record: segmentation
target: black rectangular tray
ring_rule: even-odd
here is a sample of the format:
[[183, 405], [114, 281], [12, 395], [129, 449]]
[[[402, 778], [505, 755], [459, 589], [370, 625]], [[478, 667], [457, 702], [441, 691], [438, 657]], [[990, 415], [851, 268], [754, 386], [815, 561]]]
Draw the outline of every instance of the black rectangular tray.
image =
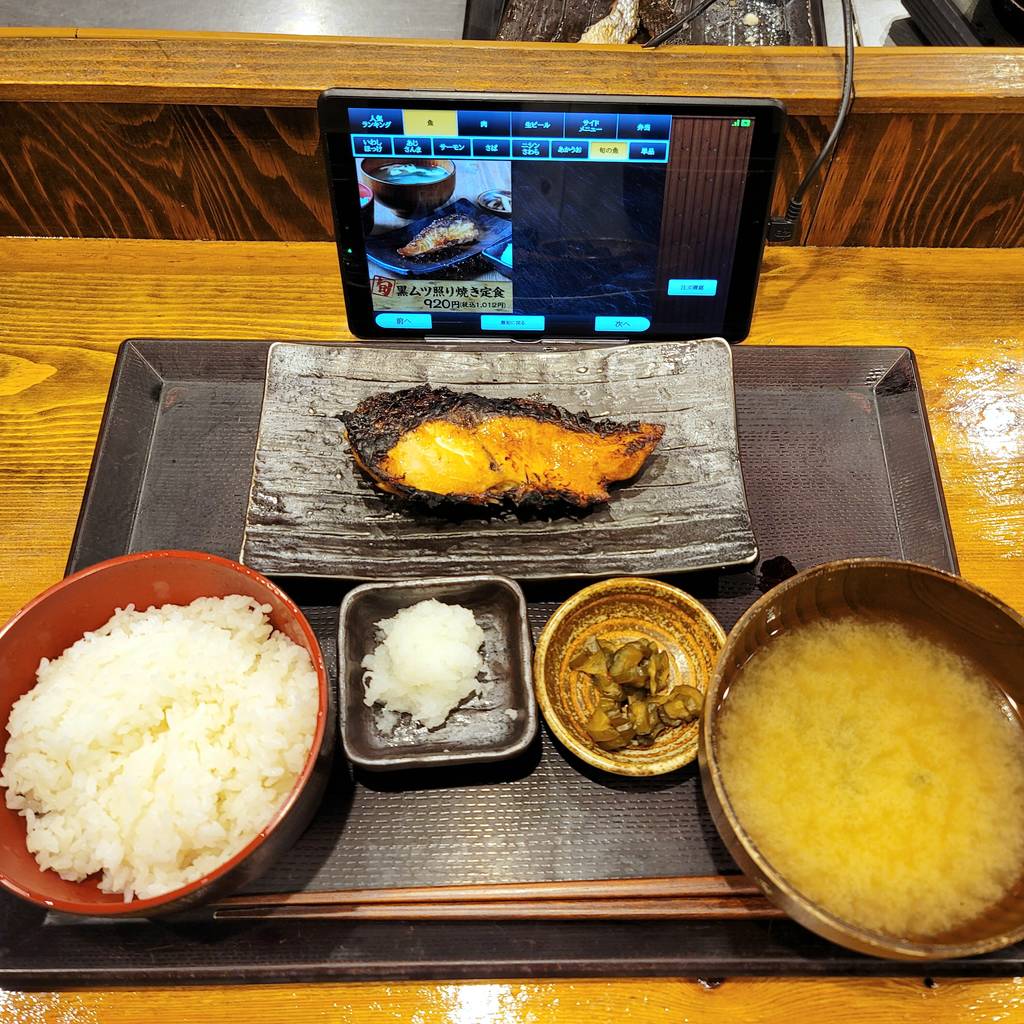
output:
[[[784, 920], [663, 921], [355, 922], [320, 920], [108, 922], [50, 915], [6, 895], [0, 897], [0, 984], [104, 984], [150, 982], [615, 975], [723, 976], [746, 973], [907, 973], [1024, 974], [1024, 947], [940, 965], [894, 964], [851, 954]], [[537, 745], [517, 761], [402, 777], [356, 774], [339, 757], [324, 807], [291, 854], [251, 887], [251, 892], [736, 873], [706, 811], [694, 765], [672, 775], [648, 780], [606, 776], [574, 761], [543, 731]], [[770, 581], [764, 562], [783, 556], [799, 568], [841, 556], [895, 556], [955, 570], [956, 564], [913, 357], [903, 348], [735, 348], [733, 352], [744, 479], [763, 562], [749, 570], [679, 576], [673, 580], [705, 601], [727, 629]], [[123, 552], [172, 547], [202, 549], [231, 557], [239, 548], [269, 342], [146, 341], [125, 342], [117, 364], [68, 567], [72, 571]], [[333, 672], [338, 608], [347, 585], [337, 581], [283, 580], [313, 624]], [[531, 623], [535, 633], [578, 581], [528, 584]]]

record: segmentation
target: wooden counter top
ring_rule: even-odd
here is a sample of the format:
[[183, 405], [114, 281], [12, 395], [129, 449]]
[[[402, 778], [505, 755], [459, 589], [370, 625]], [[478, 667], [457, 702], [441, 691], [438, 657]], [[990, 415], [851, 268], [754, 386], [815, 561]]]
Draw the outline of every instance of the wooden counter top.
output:
[[[769, 97], [783, 100], [792, 114], [834, 114], [841, 91], [842, 50], [823, 47], [750, 48], [671, 46], [646, 51], [635, 45], [410, 40], [129, 30], [0, 28], [0, 101], [143, 102], [313, 107], [319, 92], [328, 87], [663, 95]], [[858, 112], [1011, 113], [1024, 111], [1024, 52], [1019, 48], [859, 48], [855, 78]]]
[[[333, 245], [318, 243], [214, 243], [0, 239], [0, 578], [0, 620], [62, 574], [118, 343], [130, 336], [310, 339], [347, 339]], [[917, 355], [963, 574], [1024, 611], [1024, 250], [770, 249], [750, 341], [757, 344], [906, 345]], [[625, 981], [324, 985], [0, 994], [4, 1021], [273, 1019], [282, 1021], [405, 1020], [475, 1024], [486, 1022], [677, 1021], [864, 1019], [931, 1022], [994, 1019], [1019, 1011], [1024, 989], [1019, 980], [946, 981], [929, 988], [919, 980], [731, 980], [711, 991], [691, 981], [642, 979]]]

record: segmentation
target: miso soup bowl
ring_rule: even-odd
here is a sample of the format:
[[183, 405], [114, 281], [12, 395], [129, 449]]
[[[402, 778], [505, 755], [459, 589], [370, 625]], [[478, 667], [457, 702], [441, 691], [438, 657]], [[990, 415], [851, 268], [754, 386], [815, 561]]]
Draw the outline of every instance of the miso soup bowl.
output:
[[87, 632], [102, 626], [119, 609], [131, 604], [140, 609], [167, 604], [187, 604], [197, 598], [243, 594], [271, 606], [271, 624], [308, 652], [317, 676], [319, 701], [313, 739], [304, 763], [287, 797], [254, 838], [215, 870], [189, 884], [159, 896], [125, 903], [121, 894], [100, 892], [95, 875], [78, 882], [64, 880], [51, 870], [42, 870], [26, 846], [25, 820], [0, 797], [0, 887], [45, 909], [90, 916], [157, 916], [183, 911], [223, 896], [263, 872], [292, 846], [311, 820], [321, 800], [330, 767], [334, 735], [328, 674], [316, 637], [298, 606], [266, 577], [238, 563], [209, 554], [186, 551], [155, 551], [129, 555], [102, 562], [69, 576], [35, 598], [0, 630], [0, 724], [4, 743], [12, 704], [35, 685], [39, 660], [55, 658]]
[[[400, 217], [409, 218], [429, 213], [444, 205], [454, 193], [456, 176], [455, 162], [445, 159], [427, 159], [396, 157], [380, 157], [362, 159], [361, 170], [364, 179], [378, 202], [391, 209]], [[427, 167], [439, 167], [447, 172], [445, 176], [431, 182], [405, 182], [376, 176], [381, 167], [398, 163]]]
[[708, 689], [699, 742], [699, 762], [703, 789], [716, 826], [735, 861], [777, 906], [805, 927], [838, 944], [863, 953], [901, 960], [944, 959], [986, 953], [1024, 940], [1024, 863], [1015, 886], [995, 905], [978, 918], [941, 934], [900, 938], [851, 925], [797, 890], [758, 848], [732, 804], [723, 781], [717, 747], [721, 719], [727, 707], [731, 687], [743, 686], [740, 671], [749, 659], [798, 626], [845, 617], [887, 617], [964, 655], [985, 669], [1017, 709], [1024, 703], [1024, 619], [1007, 605], [962, 578], [926, 566], [898, 561], [856, 559], [828, 563], [801, 572], [765, 594], [749, 608], [730, 632]]

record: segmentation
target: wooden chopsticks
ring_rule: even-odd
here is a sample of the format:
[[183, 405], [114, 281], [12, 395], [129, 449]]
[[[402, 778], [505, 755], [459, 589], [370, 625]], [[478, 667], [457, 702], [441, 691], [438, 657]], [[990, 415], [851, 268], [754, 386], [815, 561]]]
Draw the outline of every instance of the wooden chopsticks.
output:
[[783, 915], [742, 875], [460, 885], [416, 888], [362, 889], [232, 896], [213, 905], [215, 920], [282, 918], [368, 920], [454, 920], [691, 919], [779, 917]]

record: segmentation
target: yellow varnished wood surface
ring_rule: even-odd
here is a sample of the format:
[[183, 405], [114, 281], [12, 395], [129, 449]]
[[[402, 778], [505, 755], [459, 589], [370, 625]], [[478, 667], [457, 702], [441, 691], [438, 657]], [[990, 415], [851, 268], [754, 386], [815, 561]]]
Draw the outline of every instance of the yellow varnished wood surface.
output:
[[[58, 578], [66, 557], [117, 346], [126, 336], [315, 339], [347, 339], [334, 246], [316, 243], [208, 243], [7, 239], [0, 241], [0, 501], [0, 616], [7, 616], [34, 593]], [[761, 344], [862, 344], [910, 346], [917, 354], [963, 573], [1024, 611], [1024, 250], [792, 249], [768, 250], [750, 342]]]
[[[118, 343], [126, 337], [347, 339], [334, 250], [330, 244], [216, 243], [0, 239], [0, 616], [0, 620], [62, 574]], [[918, 356], [943, 481], [963, 573], [1024, 611], [1024, 250], [770, 249], [750, 342], [760, 344], [909, 345]], [[0, 1020], [35, 1022], [264, 1020], [295, 1021], [541, 1022], [624, 1021], [997, 1021], [1020, 1019], [1024, 986], [1016, 980], [941, 981], [930, 989], [919, 980], [733, 980], [710, 992], [690, 980], [276, 986], [0, 994]]]
[[1024, 983], [1020, 980], [931, 980], [917, 979], [733, 979], [711, 988], [695, 980], [663, 979], [370, 984], [325, 984], [313, 986], [262, 986], [56, 992], [0, 992], [0, 1020], [14, 1024], [120, 1024], [164, 1021], [173, 1024], [246, 1021], [282, 1024], [690, 1024], [993, 1024], [1011, 1024], [1024, 1018]]
[[[842, 51], [823, 47], [729, 47], [669, 46], [647, 51], [636, 45], [585, 46], [572, 43], [510, 43], [490, 41], [444, 41], [129, 30], [0, 28], [0, 101], [219, 103], [249, 106], [314, 106], [319, 92], [328, 87], [543, 92], [553, 91], [605, 94], [768, 97], [782, 99], [791, 113], [834, 115], [842, 80]], [[858, 53], [856, 75], [858, 112], [1019, 112], [1024, 110], [1024, 52], [1010, 48], [865, 48]]]

